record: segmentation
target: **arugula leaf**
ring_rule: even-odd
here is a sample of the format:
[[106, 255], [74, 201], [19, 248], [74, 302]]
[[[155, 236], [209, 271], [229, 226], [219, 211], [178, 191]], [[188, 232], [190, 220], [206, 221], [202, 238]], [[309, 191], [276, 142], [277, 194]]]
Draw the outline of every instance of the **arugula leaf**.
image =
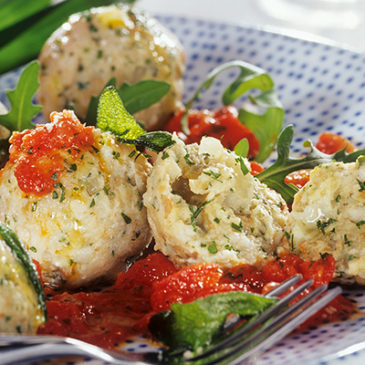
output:
[[[160, 100], [163, 96], [167, 94], [170, 89], [170, 85], [166, 81], [148, 80], [143, 80], [131, 85], [123, 83], [120, 88], [116, 89], [125, 106], [126, 110], [131, 114], [137, 113], [137, 112], [147, 108]], [[92, 96], [89, 103], [86, 119], [87, 125], [96, 125], [97, 109], [101, 93], [99, 96]], [[104, 87], [111, 86], [116, 87], [116, 78], [111, 78]]]
[[277, 150], [278, 156], [276, 162], [268, 168], [256, 176], [263, 183], [280, 193], [284, 199], [288, 204], [292, 202], [295, 194], [299, 189], [291, 184], [286, 184], [284, 181], [285, 177], [290, 173], [302, 169], [311, 169], [319, 165], [335, 161], [350, 162], [354, 162], [360, 156], [365, 154], [365, 149], [359, 150], [349, 154], [346, 153], [346, 148], [333, 154], [326, 154], [320, 151], [309, 141], [304, 142], [304, 147], [309, 147], [312, 151], [303, 158], [294, 158], [289, 156], [290, 148], [294, 133], [294, 129], [292, 125], [290, 125], [283, 129], [278, 139]]
[[228, 315], [232, 313], [238, 314], [246, 318], [249, 318], [262, 312], [278, 301], [276, 298], [270, 298], [246, 292], [230, 292], [226, 293], [214, 294], [194, 301], [186, 304], [176, 303], [171, 305], [171, 310], [160, 312], [152, 317], [149, 324], [149, 328], [152, 334], [159, 340], [171, 348], [170, 350], [181, 348], [196, 350], [200, 347], [209, 345], [220, 334]]
[[284, 110], [274, 90], [274, 83], [270, 76], [261, 68], [239, 60], [233, 60], [217, 67], [210, 72], [206, 79], [196, 91], [192, 98], [187, 102], [185, 112], [181, 120], [181, 124], [182, 130], [185, 134], [189, 134], [188, 121], [188, 111], [200, 96], [202, 89], [208, 89], [213, 83], [218, 74], [227, 69], [234, 67], [239, 67], [240, 73], [236, 79], [226, 89], [223, 94], [222, 99], [223, 104], [226, 105], [233, 103], [236, 99], [245, 93], [255, 89], [261, 90], [261, 94], [256, 97], [249, 95], [249, 99], [251, 103], [267, 110], [262, 114], [242, 108], [239, 112], [239, 120], [245, 125], [254, 133], [260, 144], [260, 149], [258, 154], [255, 159], [259, 162], [263, 162], [271, 153], [274, 147], [282, 126], [284, 118]]
[[105, 131], [109, 131], [116, 135], [120, 142], [131, 144], [142, 147], [146, 147], [155, 151], [160, 152], [165, 148], [175, 143], [170, 133], [159, 131], [147, 133], [145, 131], [128, 112], [124, 106], [122, 101], [117, 91], [114, 86], [107, 86], [101, 94], [97, 110], [97, 127]]
[[20, 77], [16, 87], [14, 90], [7, 91], [7, 96], [11, 105], [10, 113], [0, 115], [0, 124], [12, 131], [21, 131], [25, 129], [35, 128], [31, 121], [34, 116], [41, 111], [42, 106], [32, 104], [32, 99], [39, 86], [38, 77], [40, 67], [38, 61], [34, 61], [29, 63], [23, 71]]
[[240, 109], [239, 112], [238, 119], [253, 132], [259, 142], [260, 146], [259, 152], [255, 158], [258, 162], [263, 162], [270, 156], [276, 144], [278, 136], [282, 127], [284, 116], [284, 110], [274, 91], [270, 90], [263, 93], [255, 98], [251, 96], [250, 100], [260, 107], [266, 108], [266, 111], [262, 114], [257, 114], [254, 112], [244, 109]]
[[249, 150], [249, 143], [247, 139], [245, 137], [238, 142], [234, 148], [234, 152], [239, 156], [243, 157], [247, 157]]

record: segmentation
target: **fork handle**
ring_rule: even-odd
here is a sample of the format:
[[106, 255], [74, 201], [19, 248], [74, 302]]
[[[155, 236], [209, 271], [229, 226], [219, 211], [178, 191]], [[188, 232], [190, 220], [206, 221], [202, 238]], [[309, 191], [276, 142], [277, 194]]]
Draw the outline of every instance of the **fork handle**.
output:
[[81, 348], [65, 343], [46, 343], [48, 344], [43, 344], [24, 347], [17, 347], [10, 350], [0, 351], [0, 361], [1, 365], [19, 364], [22, 362], [28, 362], [31, 360], [38, 360], [55, 357], [76, 356], [89, 356], [114, 364], [124, 365], [131, 364], [129, 361], [117, 360], [103, 352], [95, 352], [91, 355]]

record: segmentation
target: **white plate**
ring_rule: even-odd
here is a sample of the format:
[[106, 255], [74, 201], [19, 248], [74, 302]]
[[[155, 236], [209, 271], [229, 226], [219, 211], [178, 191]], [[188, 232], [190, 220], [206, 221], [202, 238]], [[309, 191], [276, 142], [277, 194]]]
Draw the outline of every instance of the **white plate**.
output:
[[[159, 16], [159, 20], [174, 32], [180, 39], [185, 47], [187, 58], [187, 70], [185, 78], [185, 100], [189, 98], [210, 70], [221, 63], [234, 59], [241, 59], [255, 64], [267, 70], [273, 78], [280, 97], [286, 109], [285, 122], [295, 124], [295, 134], [293, 152], [303, 152], [302, 143], [308, 138], [316, 141], [319, 134], [326, 129], [343, 135], [352, 140], [354, 144], [360, 147], [364, 146], [365, 138], [364, 122], [365, 114], [365, 56], [332, 46], [315, 43], [255, 29], [177, 17]], [[360, 318], [327, 325], [295, 336], [290, 336], [266, 353], [256, 363], [261, 365], [288, 364], [358, 364], [365, 362], [365, 353], [357, 351], [339, 360], [324, 361], [325, 357], [365, 339], [365, 316]], [[211, 89], [204, 93], [196, 106], [213, 109], [221, 105], [220, 96], [224, 87], [235, 76], [235, 72], [227, 71], [224, 75], [220, 76]], [[14, 87], [19, 72], [11, 72], [0, 78], [0, 101], [6, 101], [3, 90]], [[360, 309], [365, 310], [365, 289], [345, 290], [345, 294], [356, 300]], [[143, 351], [147, 347], [141, 338], [126, 344], [126, 349], [130, 351]], [[100, 365], [99, 361], [87, 362], [87, 364]]]

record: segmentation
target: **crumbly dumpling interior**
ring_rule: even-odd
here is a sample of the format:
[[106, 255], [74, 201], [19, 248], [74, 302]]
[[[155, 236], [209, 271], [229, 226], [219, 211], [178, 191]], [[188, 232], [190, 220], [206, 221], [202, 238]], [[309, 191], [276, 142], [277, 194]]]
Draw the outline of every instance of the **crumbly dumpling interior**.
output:
[[151, 166], [143, 155], [137, 156], [134, 147], [118, 143], [111, 134], [94, 129], [93, 133], [95, 141], [93, 147], [81, 152], [77, 158], [65, 151], [60, 152], [63, 157], [65, 167], [60, 176], [60, 182], [55, 185], [54, 191], [41, 196], [25, 193], [19, 187], [12, 163], [8, 163], [2, 171], [0, 178], [0, 220], [8, 225], [26, 245], [32, 257], [41, 264], [43, 277], [46, 283], [53, 286], [79, 287], [87, 284], [100, 277], [113, 278], [123, 268], [128, 257], [139, 254], [150, 242], [151, 236], [147, 220], [146, 210], [142, 202], [142, 196], [146, 189], [146, 179]]
[[309, 181], [295, 196], [292, 211], [289, 219], [295, 253], [304, 258], [314, 260], [327, 253], [334, 256], [336, 263], [336, 279], [345, 282], [355, 282], [365, 285], [365, 166], [363, 158], [359, 158], [356, 163], [349, 163], [335, 162], [318, 166], [311, 172]]
[[115, 77], [117, 88], [124, 83], [133, 84], [142, 80], [159, 80], [169, 82], [170, 90], [161, 100], [150, 107], [135, 114], [136, 119], [142, 121], [146, 124], [147, 129], [156, 129], [167, 121], [181, 105], [183, 89], [183, 73], [185, 69], [185, 56], [183, 48], [178, 39], [155, 19], [134, 8], [113, 5], [105, 7], [94, 8], [86, 12], [72, 15], [67, 22], [54, 32], [44, 46], [39, 57], [41, 67], [38, 100], [42, 104], [44, 116], [47, 120], [50, 113], [55, 110], [61, 110], [71, 104], [79, 118], [85, 120], [88, 107], [91, 96], [99, 95], [108, 81]]
[[4, 241], [0, 239], [0, 333], [19, 334], [35, 334], [38, 327], [43, 321], [43, 316], [38, 301], [38, 296], [23, 267], [14, 254]]
[[[156, 242], [155, 249], [164, 253], [179, 267], [201, 262], [215, 263], [228, 267], [243, 263], [254, 264], [260, 266], [272, 253], [283, 237], [288, 214], [287, 206], [279, 194], [263, 185], [249, 173], [244, 174], [241, 169], [241, 164], [237, 155], [223, 148], [219, 140], [209, 137], [203, 138], [200, 145], [195, 144], [187, 145], [175, 137], [176, 144], [160, 153], [147, 182], [147, 191], [144, 196], [144, 202], [147, 208], [149, 222]], [[247, 160], [241, 161], [249, 169]]]

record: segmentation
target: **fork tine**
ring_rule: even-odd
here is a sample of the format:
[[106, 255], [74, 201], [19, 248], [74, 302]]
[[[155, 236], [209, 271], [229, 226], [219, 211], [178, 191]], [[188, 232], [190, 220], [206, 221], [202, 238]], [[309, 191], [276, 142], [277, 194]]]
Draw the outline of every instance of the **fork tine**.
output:
[[278, 296], [282, 294], [286, 291], [292, 286], [299, 282], [302, 278], [302, 276], [301, 274], [297, 274], [284, 281], [279, 285], [271, 290], [267, 293], [264, 295], [267, 297], [273, 297]]
[[234, 345], [220, 352], [217, 356], [212, 359], [207, 359], [208, 361], [200, 364], [209, 365], [213, 365], [225, 360], [230, 360], [230, 365], [239, 364], [268, 349], [283, 338], [316, 312], [327, 304], [342, 291], [339, 287], [330, 290], [314, 303], [310, 303], [327, 289], [325, 284], [307, 295], [283, 312], [280, 315], [264, 325], [255, 333], [247, 338], [242, 342]]
[[[242, 328], [228, 335], [226, 338], [203, 353], [194, 357], [194, 358], [187, 360], [190, 361], [194, 361], [202, 359], [207, 357], [211, 355], [228, 346], [232, 345], [235, 341], [240, 339], [244, 336], [251, 330], [257, 326], [263, 323], [276, 314], [281, 310], [293, 299], [297, 296], [303, 291], [312, 285], [313, 280], [308, 280], [295, 289], [287, 295], [279, 300], [276, 304], [263, 313], [255, 317], [251, 320], [245, 323]], [[295, 282], [301, 278], [296, 275], [295, 276], [286, 281], [281, 285], [274, 289], [277, 293], [284, 292], [290, 288], [290, 283]], [[281, 290], [282, 287], [285, 290]]]

